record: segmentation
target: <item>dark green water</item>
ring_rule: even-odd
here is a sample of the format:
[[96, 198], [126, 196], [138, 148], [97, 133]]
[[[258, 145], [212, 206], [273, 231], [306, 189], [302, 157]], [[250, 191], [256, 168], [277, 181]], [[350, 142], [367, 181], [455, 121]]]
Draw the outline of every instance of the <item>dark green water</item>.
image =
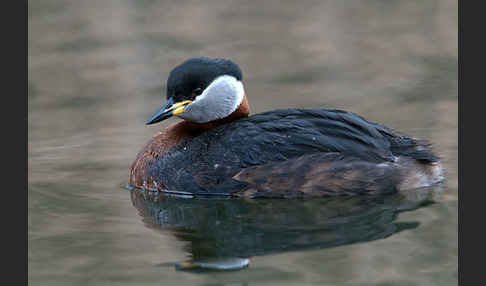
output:
[[[457, 119], [457, 1], [369, 1], [264, 1], [156, 1], [29, 1], [28, 92], [29, 125], [28, 232], [28, 278], [31, 285], [457, 285], [458, 256]], [[193, 200], [148, 196], [125, 189], [129, 167], [142, 145], [158, 130], [176, 120], [153, 126], [144, 126], [145, 120], [162, 104], [166, 78], [172, 67], [193, 56], [228, 57], [238, 62], [244, 73], [245, 86], [253, 114], [278, 108], [323, 106], [349, 110], [413, 136], [429, 140], [443, 159], [447, 179], [443, 186], [382, 198], [323, 199], [307, 201], [275, 201]], [[200, 260], [210, 257], [252, 257], [249, 267], [231, 272], [181, 271], [174, 265], [191, 259]]]

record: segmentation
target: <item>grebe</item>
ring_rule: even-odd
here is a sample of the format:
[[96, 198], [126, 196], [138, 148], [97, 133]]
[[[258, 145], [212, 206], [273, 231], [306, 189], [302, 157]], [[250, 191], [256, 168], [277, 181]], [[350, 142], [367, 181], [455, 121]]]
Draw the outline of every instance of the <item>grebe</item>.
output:
[[431, 151], [427, 142], [399, 134], [382, 125], [368, 121], [362, 117], [351, 112], [329, 109], [294, 109], [276, 110], [248, 116], [250, 111], [242, 80], [242, 73], [238, 65], [228, 59], [212, 58], [194, 58], [186, 61], [172, 70], [167, 81], [166, 104], [150, 118], [146, 124], [153, 124], [174, 116], [185, 119], [157, 133], [138, 154], [131, 167], [129, 185], [153, 190], [193, 195], [219, 195], [236, 197], [259, 198], [264, 197], [285, 198], [390, 193], [433, 185], [443, 180], [442, 170], [439, 158]]

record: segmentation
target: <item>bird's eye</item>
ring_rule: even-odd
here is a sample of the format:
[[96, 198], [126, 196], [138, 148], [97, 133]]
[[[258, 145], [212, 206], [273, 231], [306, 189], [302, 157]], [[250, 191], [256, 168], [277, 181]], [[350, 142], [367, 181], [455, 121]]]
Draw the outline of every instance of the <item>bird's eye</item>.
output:
[[197, 88], [192, 91], [192, 95], [196, 96], [201, 94], [202, 93], [202, 89], [201, 88]]

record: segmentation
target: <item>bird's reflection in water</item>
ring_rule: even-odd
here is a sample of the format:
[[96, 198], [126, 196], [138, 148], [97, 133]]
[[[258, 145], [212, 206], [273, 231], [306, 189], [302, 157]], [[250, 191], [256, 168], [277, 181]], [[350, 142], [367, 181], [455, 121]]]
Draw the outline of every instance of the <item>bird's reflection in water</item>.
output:
[[226, 199], [182, 198], [150, 193], [137, 189], [131, 190], [132, 203], [137, 209], [147, 227], [162, 230], [170, 233], [179, 240], [188, 242], [187, 249], [193, 259], [176, 265], [177, 269], [199, 271], [242, 269], [248, 265], [251, 257], [268, 254], [310, 249], [319, 249], [375, 240], [384, 238], [404, 230], [415, 228], [420, 224], [416, 221], [396, 222], [397, 216], [400, 212], [413, 210], [431, 204], [433, 195], [437, 193], [437, 188], [429, 188], [409, 192], [403, 195], [339, 197], [299, 200], [264, 199], [260, 200]]

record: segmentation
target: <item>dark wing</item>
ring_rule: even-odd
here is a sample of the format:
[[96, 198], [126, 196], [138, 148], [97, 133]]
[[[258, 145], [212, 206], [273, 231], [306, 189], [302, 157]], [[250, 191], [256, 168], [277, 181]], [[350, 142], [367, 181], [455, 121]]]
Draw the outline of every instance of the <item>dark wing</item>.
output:
[[246, 168], [234, 176], [235, 180], [247, 182], [248, 186], [243, 190], [235, 194], [236, 196], [252, 198], [267, 197], [280, 198], [336, 196], [351, 194], [379, 194], [396, 192], [401, 173], [399, 165], [389, 162], [377, 163], [361, 160], [351, 156], [344, 156], [340, 153], [327, 152], [310, 154], [279, 162], [271, 162], [263, 165]]
[[231, 136], [221, 136], [221, 143], [230, 147], [232, 152], [239, 154], [245, 166], [261, 165], [267, 162], [283, 160], [311, 153], [322, 152], [337, 152], [351, 154], [362, 159], [377, 162], [394, 161], [389, 139], [384, 134], [393, 134], [392, 131], [380, 125], [372, 123], [353, 113], [338, 110], [318, 109], [290, 109], [274, 111], [259, 114], [220, 129]]
[[230, 179], [242, 169], [295, 158], [308, 154], [327, 152], [334, 152], [355, 157], [360, 160], [377, 163], [382, 162], [392, 162], [395, 158], [394, 149], [401, 151], [399, 141], [393, 141], [397, 137], [390, 129], [375, 123], [370, 122], [355, 114], [339, 110], [317, 109], [289, 109], [262, 113], [214, 128], [176, 147], [154, 163], [153, 176], [167, 183], [168, 187], [179, 190], [185, 190], [195, 193], [207, 192], [216, 193], [226, 193], [230, 190], [242, 188], [246, 183]]

